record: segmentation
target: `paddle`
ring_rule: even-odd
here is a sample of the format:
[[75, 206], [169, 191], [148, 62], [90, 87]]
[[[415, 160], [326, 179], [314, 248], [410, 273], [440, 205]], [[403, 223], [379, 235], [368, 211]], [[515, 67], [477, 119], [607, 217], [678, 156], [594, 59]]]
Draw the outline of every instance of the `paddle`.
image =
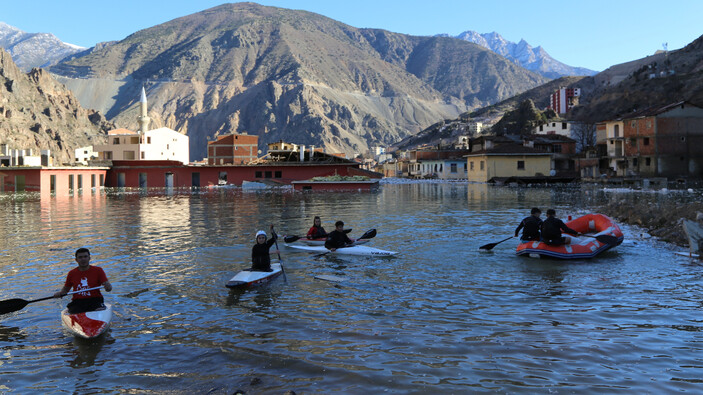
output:
[[[0, 301], [0, 315], [1, 315], [17, 311], [22, 309], [28, 304], [49, 299], [57, 298], [58, 297], [52, 296], [42, 298], [28, 301], [23, 299], [19, 299], [19, 298]], [[82, 292], [94, 290], [101, 288], [101, 286], [96, 287], [85, 289], [69, 292], [66, 295], [69, 295]], [[65, 296], [65, 295], [59, 296], [59, 298]]]
[[[361, 236], [357, 239], [357, 241], [363, 239], [370, 239], [376, 236], [377, 232], [375, 228], [374, 228], [367, 231]], [[325, 255], [333, 251], [330, 250], [323, 253], [317, 254], [312, 257], [315, 258]], [[346, 246], [344, 247], [339, 247], [341, 248], [345, 248]]]
[[284, 282], [288, 283], [287, 282], [287, 277], [284, 268], [277, 242], [277, 237], [274, 230], [272, 224], [271, 229], [272, 235], [274, 236], [274, 240], [277, 250], [277, 254], [279, 259], [279, 263], [281, 267], [282, 275], [283, 273]]
[[498, 242], [492, 243], [487, 244], [480, 247], [479, 248], [479, 249], [490, 250], [494, 248], [497, 245], [503, 242], [513, 238], [515, 236], [511, 236], [511, 237], [505, 239]]
[[617, 245], [618, 241], [618, 238], [614, 236], [606, 235], [593, 236], [582, 234], [581, 235], [581, 236], [593, 238], [604, 244], [612, 245], [613, 246]]
[[[288, 243], [292, 243], [306, 236], [302, 236], [292, 235], [290, 236], [284, 236], [284, 242]], [[345, 228], [344, 233], [349, 233], [353, 229], [349, 228], [351, 229], [346, 229]]]

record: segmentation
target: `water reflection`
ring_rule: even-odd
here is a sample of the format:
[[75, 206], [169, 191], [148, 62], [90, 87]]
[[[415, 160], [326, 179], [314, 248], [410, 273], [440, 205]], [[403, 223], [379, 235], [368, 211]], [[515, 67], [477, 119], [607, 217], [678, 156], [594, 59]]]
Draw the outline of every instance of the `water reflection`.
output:
[[113, 344], [115, 340], [110, 333], [111, 329], [108, 329], [108, 331], [97, 338], [91, 339], [86, 339], [78, 337], [72, 337], [71, 341], [66, 345], [67, 353], [65, 356], [69, 366], [72, 368], [83, 368], [93, 366], [98, 356], [106, 344]]

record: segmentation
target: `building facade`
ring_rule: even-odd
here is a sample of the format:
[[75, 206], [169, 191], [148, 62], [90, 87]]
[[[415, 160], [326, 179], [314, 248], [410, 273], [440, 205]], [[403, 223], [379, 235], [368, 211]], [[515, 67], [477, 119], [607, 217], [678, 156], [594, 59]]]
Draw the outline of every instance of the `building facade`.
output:
[[208, 142], [208, 156], [207, 163], [211, 165], [236, 164], [245, 164], [255, 160], [258, 156], [258, 136], [242, 134], [229, 134], [231, 135], [219, 136], [216, 141]]
[[107, 144], [101, 145], [95, 145], [93, 149], [98, 152], [99, 159], [104, 160], [174, 160], [185, 164], [189, 163], [189, 137], [166, 127], [140, 133], [135, 132], [125, 129], [120, 129], [109, 131]]
[[516, 145], [514, 146], [503, 146], [491, 149], [473, 152], [466, 156], [467, 162], [467, 179], [471, 182], [488, 182], [495, 178], [549, 176], [551, 169], [551, 154], [538, 151], [532, 148]]
[[561, 88], [550, 95], [550, 103], [549, 108], [553, 110], [558, 114], [565, 114], [572, 108], [578, 104], [578, 100], [581, 92], [579, 88], [562, 88]]

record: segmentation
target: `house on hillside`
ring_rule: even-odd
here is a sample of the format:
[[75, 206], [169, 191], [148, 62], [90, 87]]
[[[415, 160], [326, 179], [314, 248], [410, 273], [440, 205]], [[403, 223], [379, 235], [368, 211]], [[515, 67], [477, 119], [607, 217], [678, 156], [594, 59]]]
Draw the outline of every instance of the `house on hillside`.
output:
[[557, 176], [578, 177], [575, 159], [576, 141], [568, 137], [556, 133], [551, 135], [532, 135], [524, 137], [524, 146], [533, 148], [539, 151], [551, 153], [551, 168]]
[[630, 114], [617, 120], [605, 122], [607, 129], [607, 163], [609, 168], [619, 176], [668, 177], [703, 177], [703, 109], [687, 102], [678, 102], [664, 106], [652, 107]]

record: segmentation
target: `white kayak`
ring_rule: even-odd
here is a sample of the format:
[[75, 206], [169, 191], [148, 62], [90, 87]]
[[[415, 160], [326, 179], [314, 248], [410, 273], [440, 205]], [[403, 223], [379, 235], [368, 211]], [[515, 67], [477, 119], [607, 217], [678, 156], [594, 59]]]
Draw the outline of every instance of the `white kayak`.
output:
[[323, 246], [308, 246], [292, 245], [288, 244], [289, 247], [299, 250], [315, 253], [324, 253], [348, 255], [375, 256], [392, 256], [398, 253], [394, 251], [388, 251], [366, 246], [354, 246], [339, 248], [334, 251], [329, 250]]
[[282, 271], [281, 264], [278, 262], [272, 262], [271, 267], [272, 271], [268, 272], [245, 270], [239, 272], [226, 283], [226, 287], [231, 288], [245, 288], [260, 285], [268, 282], [281, 275]]
[[112, 317], [112, 309], [111, 305], [106, 303], [105, 308], [88, 312], [73, 314], [68, 314], [68, 309], [64, 309], [61, 313], [62, 324], [72, 335], [88, 339], [96, 337], [107, 331], [110, 325]]
[[[325, 242], [326, 242], [326, 238], [318, 239], [311, 239], [301, 238], [296, 241], [296, 242], [304, 245], [311, 246], [324, 246]], [[355, 241], [352, 245], [359, 245], [367, 243], [371, 240], [369, 239], [360, 239]]]

